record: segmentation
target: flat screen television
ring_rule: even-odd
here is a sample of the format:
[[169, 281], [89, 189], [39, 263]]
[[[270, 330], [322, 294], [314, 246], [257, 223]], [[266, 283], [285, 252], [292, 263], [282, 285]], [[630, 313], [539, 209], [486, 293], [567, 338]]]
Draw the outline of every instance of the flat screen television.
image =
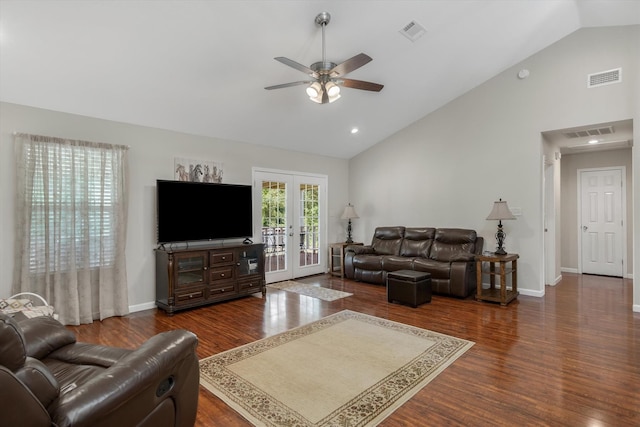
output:
[[157, 240], [158, 244], [165, 243], [240, 238], [251, 238], [253, 233], [252, 214], [252, 187], [248, 185], [220, 184], [162, 180], [157, 180]]

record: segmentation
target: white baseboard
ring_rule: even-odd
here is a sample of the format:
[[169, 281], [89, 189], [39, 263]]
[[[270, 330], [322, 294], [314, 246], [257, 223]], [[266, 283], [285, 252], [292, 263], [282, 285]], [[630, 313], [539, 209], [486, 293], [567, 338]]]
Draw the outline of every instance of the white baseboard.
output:
[[148, 302], [146, 303], [138, 304], [130, 306], [129, 307], [130, 314], [131, 313], [147, 310], [156, 308], [156, 306], [155, 302]]
[[640, 312], [640, 305], [633, 305], [632, 307], [632, 311], [635, 312]]
[[544, 297], [545, 293], [543, 289], [543, 291], [538, 291], [526, 289], [520, 289], [519, 287], [518, 291], [521, 295], [532, 296], [542, 298], [540, 297]]

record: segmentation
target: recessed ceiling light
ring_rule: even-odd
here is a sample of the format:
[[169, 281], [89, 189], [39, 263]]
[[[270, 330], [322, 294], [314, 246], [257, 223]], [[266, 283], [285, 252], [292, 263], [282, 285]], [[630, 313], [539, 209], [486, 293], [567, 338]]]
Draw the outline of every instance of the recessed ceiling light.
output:
[[588, 143], [589, 144], [597, 144], [599, 141], [596, 139], [591, 139], [593, 140], [589, 140]]
[[359, 129], [357, 127], [353, 127], [350, 132], [352, 133], [350, 134], [354, 134], [358, 133]]

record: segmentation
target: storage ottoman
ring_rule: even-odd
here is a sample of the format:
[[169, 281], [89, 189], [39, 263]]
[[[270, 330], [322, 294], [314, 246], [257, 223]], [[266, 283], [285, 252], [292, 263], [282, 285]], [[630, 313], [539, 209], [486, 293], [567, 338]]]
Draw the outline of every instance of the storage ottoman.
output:
[[431, 302], [431, 273], [409, 270], [399, 270], [397, 271], [388, 273], [387, 278], [387, 296], [388, 302], [397, 302], [412, 305], [414, 308], [421, 304]]

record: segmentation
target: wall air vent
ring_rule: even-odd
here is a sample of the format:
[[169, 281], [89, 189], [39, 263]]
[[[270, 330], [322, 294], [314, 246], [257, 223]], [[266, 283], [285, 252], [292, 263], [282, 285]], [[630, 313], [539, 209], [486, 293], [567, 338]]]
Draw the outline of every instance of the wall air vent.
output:
[[404, 26], [400, 31], [403, 35], [413, 42], [414, 42], [426, 33], [426, 29], [419, 24], [415, 21], [411, 21], [411, 22]]
[[614, 129], [613, 126], [606, 126], [606, 127], [587, 129], [583, 129], [581, 130], [564, 132], [563, 135], [567, 138], [571, 139], [576, 138], [597, 136], [604, 135], [609, 135], [614, 133]]
[[588, 77], [588, 83], [587, 87], [590, 88], [622, 82], [621, 81], [622, 68], [618, 68], [611, 70], [590, 74], [586, 77]]

